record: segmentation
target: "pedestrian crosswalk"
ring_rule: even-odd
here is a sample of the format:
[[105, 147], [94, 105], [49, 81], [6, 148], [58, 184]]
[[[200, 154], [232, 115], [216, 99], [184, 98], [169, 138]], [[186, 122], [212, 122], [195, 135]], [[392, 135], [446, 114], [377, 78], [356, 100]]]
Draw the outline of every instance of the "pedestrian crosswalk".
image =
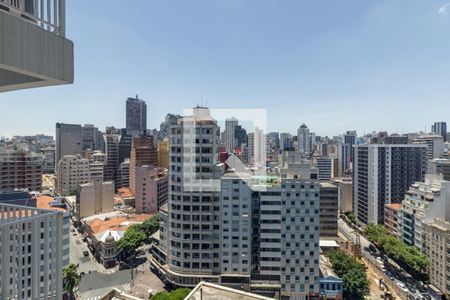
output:
[[[83, 300], [100, 300], [102, 296], [103, 295], [92, 295], [93, 294], [99, 293], [106, 294], [108, 291], [105, 291], [105, 289], [100, 289], [99, 290], [91, 291], [87, 292], [90, 294], [90, 296], [81, 296], [80, 299]], [[116, 286], [116, 289], [121, 291], [122, 292], [129, 292], [131, 289], [131, 283], [126, 283], [124, 284], [123, 284]], [[109, 288], [112, 289], [113, 289], [113, 287]], [[108, 290], [108, 288], [106, 288], [106, 290]]]

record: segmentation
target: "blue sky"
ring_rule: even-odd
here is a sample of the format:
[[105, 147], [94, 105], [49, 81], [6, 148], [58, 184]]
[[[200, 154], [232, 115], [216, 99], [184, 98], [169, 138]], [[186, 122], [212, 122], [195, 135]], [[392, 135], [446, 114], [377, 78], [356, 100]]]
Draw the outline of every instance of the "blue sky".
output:
[[393, 132], [406, 132], [423, 130], [435, 121], [450, 121], [450, 1], [434, 0], [344, 0], [340, 1], [324, 0], [305, 1], [295, 0], [213, 0], [109, 1], [68, 0], [67, 5], [67, 35], [75, 44], [75, 81], [73, 85], [26, 90], [0, 94], [1, 114], [0, 135], [44, 133], [54, 134], [54, 122], [77, 123], [92, 123], [101, 128], [112, 125], [123, 128], [125, 121], [125, 98], [137, 94], [147, 101], [149, 128], [158, 127], [166, 113], [181, 113], [183, 109], [202, 103], [217, 108], [267, 108], [269, 130], [294, 132], [303, 122], [319, 135], [335, 135], [354, 128], [360, 133], [378, 130]]

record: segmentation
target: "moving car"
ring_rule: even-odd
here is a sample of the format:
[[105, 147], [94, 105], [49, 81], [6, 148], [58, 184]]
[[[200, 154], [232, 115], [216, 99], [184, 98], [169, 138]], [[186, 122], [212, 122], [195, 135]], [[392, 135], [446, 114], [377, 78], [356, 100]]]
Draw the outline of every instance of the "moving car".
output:
[[89, 256], [89, 253], [86, 249], [84, 252], [83, 250], [83, 254], [85, 257]]

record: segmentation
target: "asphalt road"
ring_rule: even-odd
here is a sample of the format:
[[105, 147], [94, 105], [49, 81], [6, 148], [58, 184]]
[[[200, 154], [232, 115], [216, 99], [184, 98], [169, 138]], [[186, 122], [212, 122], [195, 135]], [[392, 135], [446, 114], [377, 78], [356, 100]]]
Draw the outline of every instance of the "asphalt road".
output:
[[[70, 262], [79, 265], [78, 272], [83, 272], [87, 274], [90, 271], [97, 271], [98, 269], [95, 264], [94, 259], [88, 249], [86, 244], [82, 240], [82, 236], [77, 232], [75, 233], [71, 231], [70, 234]], [[83, 251], [89, 251], [89, 256], [87, 257], [83, 256]], [[73, 228], [71, 224], [71, 230]]]
[[119, 270], [115, 272], [110, 274], [106, 274], [100, 273], [96, 271], [88, 273], [83, 276], [79, 286], [79, 298], [82, 300], [91, 300], [98, 299], [105, 294], [111, 290], [115, 287], [123, 291], [129, 291], [131, 288], [131, 272], [130, 268], [125, 270]]
[[[401, 274], [397, 274], [391, 281], [395, 284], [400, 283], [405, 283], [405, 278], [408, 277], [408, 281], [411, 282], [417, 291], [418, 292], [412, 293], [410, 290], [409, 293], [410, 295], [415, 297], [415, 299], [422, 299], [419, 291], [421, 287], [421, 284], [413, 279], [411, 275], [406, 272], [407, 271], [402, 270]], [[345, 222], [341, 219], [339, 219], [338, 226], [339, 232], [347, 239], [355, 243], [356, 240], [354, 230]], [[360, 235], [361, 253], [365, 258], [371, 261], [374, 265], [378, 266], [375, 256], [370, 252], [365, 249], [369, 248], [370, 243], [364, 236]], [[391, 263], [396, 264], [392, 260]]]

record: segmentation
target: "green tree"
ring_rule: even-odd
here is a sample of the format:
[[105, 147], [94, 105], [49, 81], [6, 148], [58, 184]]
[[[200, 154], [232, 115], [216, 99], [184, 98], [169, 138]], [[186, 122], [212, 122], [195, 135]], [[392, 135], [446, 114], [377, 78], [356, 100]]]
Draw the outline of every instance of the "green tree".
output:
[[138, 225], [139, 230], [141, 230], [147, 237], [148, 238], [152, 235], [159, 230], [160, 220], [160, 218], [159, 213], [156, 213], [150, 218], [146, 220], [142, 223]]
[[352, 212], [350, 212], [347, 217], [348, 217], [348, 219], [352, 224], [356, 224], [356, 217], [354, 213]]
[[369, 294], [369, 282], [367, 278], [365, 265], [359, 261], [354, 257], [341, 250], [335, 250], [328, 253], [329, 258], [332, 265], [333, 269], [336, 273], [344, 282], [343, 289], [344, 299], [362, 299]]
[[428, 281], [428, 276], [425, 271], [429, 264], [429, 258], [418, 250], [415, 246], [409, 246], [401, 240], [390, 234], [386, 228], [382, 225], [368, 224], [365, 228], [364, 233], [366, 237], [388, 256], [417, 277], [426, 282]]
[[118, 248], [122, 251], [127, 255], [131, 255], [133, 256], [138, 248], [143, 245], [144, 241], [146, 240], [146, 236], [144, 232], [140, 230], [139, 225], [131, 225], [125, 232], [118, 242]]
[[70, 265], [63, 269], [63, 288], [65, 292], [66, 292], [70, 300], [71, 299], [75, 299], [74, 291], [78, 286], [81, 280], [81, 275], [77, 273], [78, 265], [72, 264], [70, 264]]
[[191, 291], [190, 289], [186, 288], [180, 288], [170, 292], [163, 291], [158, 293], [151, 297], [149, 298], [152, 300], [183, 300]]

